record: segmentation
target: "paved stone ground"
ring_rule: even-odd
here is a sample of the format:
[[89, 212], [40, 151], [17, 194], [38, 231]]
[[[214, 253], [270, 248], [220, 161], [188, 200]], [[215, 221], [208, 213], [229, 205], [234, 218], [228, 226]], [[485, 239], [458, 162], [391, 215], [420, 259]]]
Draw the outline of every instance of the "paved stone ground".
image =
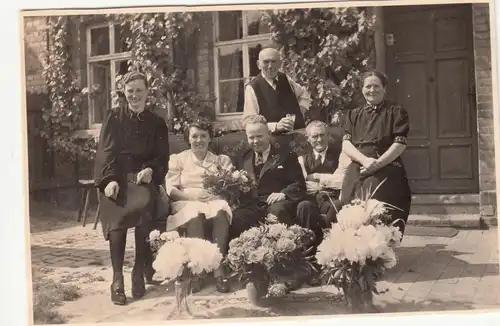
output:
[[[453, 238], [406, 236], [402, 245], [397, 251], [400, 260], [398, 265], [387, 273], [377, 286], [383, 293], [374, 299], [381, 312], [395, 312], [494, 309], [500, 302], [500, 289], [498, 259], [498, 230], [494, 228], [489, 230], [462, 230]], [[79, 300], [66, 303], [58, 310], [68, 317], [69, 323], [124, 322], [162, 320], [173, 306], [174, 298], [173, 291], [165, 286], [148, 286], [147, 297], [123, 307], [113, 305], [109, 299], [109, 289], [111, 270], [107, 244], [102, 237], [101, 229], [92, 230], [92, 225], [83, 227], [75, 222], [74, 213], [62, 213], [56, 218], [31, 218], [31, 249], [33, 266], [55, 280], [80, 286], [83, 295]], [[238, 318], [249, 317], [344, 314], [346, 310], [338, 301], [338, 291], [330, 286], [301, 289], [282, 302], [269, 302], [267, 307], [254, 307], [247, 302], [244, 289], [225, 295], [218, 294], [212, 286], [208, 286], [200, 293], [192, 297], [193, 307], [209, 314], [209, 318]], [[126, 288], [130, 289], [130, 274], [134, 255], [133, 234], [129, 234], [126, 256]]]

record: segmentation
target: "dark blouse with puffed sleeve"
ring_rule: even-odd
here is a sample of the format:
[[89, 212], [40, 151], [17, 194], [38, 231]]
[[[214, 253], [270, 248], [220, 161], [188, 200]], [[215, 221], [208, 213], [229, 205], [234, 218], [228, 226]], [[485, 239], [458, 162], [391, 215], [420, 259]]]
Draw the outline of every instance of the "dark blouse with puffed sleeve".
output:
[[94, 176], [96, 186], [103, 190], [110, 181], [125, 182], [129, 173], [136, 173], [148, 167], [153, 170], [153, 183], [157, 185], [163, 184], [165, 176], [168, 170], [169, 149], [168, 134], [168, 129], [164, 119], [149, 110], [136, 114], [127, 108], [123, 110], [108, 111], [102, 124], [95, 164]]
[[353, 109], [346, 114], [343, 140], [349, 140], [356, 148], [361, 149], [367, 147], [375, 148], [378, 154], [381, 155], [394, 143], [407, 144], [407, 138], [409, 131], [409, 119], [407, 111], [400, 105], [386, 100], [377, 106], [366, 105]]

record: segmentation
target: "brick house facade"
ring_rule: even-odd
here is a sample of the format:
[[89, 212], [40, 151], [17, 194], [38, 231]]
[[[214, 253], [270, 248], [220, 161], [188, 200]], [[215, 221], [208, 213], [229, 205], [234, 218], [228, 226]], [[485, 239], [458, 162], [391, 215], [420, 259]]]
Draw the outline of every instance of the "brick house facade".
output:
[[[493, 217], [497, 215], [493, 125], [493, 110], [490, 23], [490, 13], [488, 4], [469, 4], [470, 20], [473, 58], [473, 65], [475, 121], [468, 121], [474, 129], [475, 144], [471, 147], [477, 160], [474, 164], [475, 186], [456, 195], [453, 191], [419, 191], [414, 200], [415, 204], [458, 205], [456, 209], [444, 210], [445, 213], [479, 213], [483, 217]], [[249, 24], [241, 29], [240, 40], [232, 41], [230, 35], [238, 33], [230, 30], [217, 31], [217, 22], [222, 19], [216, 14], [209, 12], [201, 14], [201, 27], [195, 39], [195, 53], [190, 53], [189, 76], [198, 93], [215, 108], [216, 123], [230, 129], [241, 129], [240, 117], [237, 112], [225, 112], [222, 103], [226, 98], [220, 98], [238, 92], [228, 92], [234, 90], [230, 76], [219, 67], [227, 67], [224, 56], [219, 54], [234, 51], [235, 48], [241, 49], [241, 60], [243, 67], [239, 74], [249, 78], [256, 69], [250, 65], [256, 53], [255, 44], [269, 44]], [[39, 182], [43, 183], [45, 179], [57, 179], [59, 184], [66, 184], [60, 180], [69, 175], [73, 176], [66, 183], [74, 182], [76, 176], [88, 173], [88, 167], [70, 165], [46, 154], [43, 148], [43, 143], [33, 132], [40, 118], [39, 113], [40, 102], [46, 89], [41, 74], [47, 43], [45, 28], [46, 22], [44, 17], [26, 17], [24, 23], [25, 33], [26, 87], [28, 102], [30, 189], [34, 189]], [[385, 54], [392, 50], [386, 45], [384, 24], [389, 24], [389, 15], [384, 15], [385, 7], [375, 7], [370, 9], [377, 15], [379, 27], [375, 36], [376, 65], [378, 69], [388, 72], [389, 78], [394, 63], [390, 55]], [[73, 56], [75, 58], [73, 64], [77, 69], [83, 85], [87, 82], [87, 64], [84, 49], [89, 32], [85, 33], [85, 27], [78, 19], [74, 19], [75, 44]], [[227, 97], [228, 102], [241, 104], [241, 99], [237, 98]], [[95, 129], [88, 132], [96, 134], [98, 129], [88, 127], [91, 121], [86, 121], [87, 129]], [[250, 13], [243, 13], [243, 20], [253, 19]], [[47, 169], [55, 159], [57, 168]], [[232, 17], [228, 16], [223, 18], [226, 23]], [[406, 84], [405, 79], [401, 79], [401, 84]], [[76, 172], [68, 175], [67, 170]], [[466, 207], [460, 204], [470, 204]]]

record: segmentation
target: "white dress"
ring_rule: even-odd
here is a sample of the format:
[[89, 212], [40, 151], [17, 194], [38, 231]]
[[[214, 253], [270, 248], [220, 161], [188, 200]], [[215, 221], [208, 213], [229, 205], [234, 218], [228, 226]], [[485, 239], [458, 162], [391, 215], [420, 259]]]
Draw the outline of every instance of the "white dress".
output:
[[[198, 160], [191, 150], [186, 150], [180, 153], [171, 155], [169, 162], [169, 170], [166, 176], [166, 191], [169, 196], [173, 187], [182, 191], [190, 197], [197, 198], [210, 193], [203, 186], [202, 176], [208, 168], [208, 170], [215, 169], [218, 164], [224, 169], [232, 170], [232, 164], [230, 158], [225, 155], [216, 155], [209, 151], [203, 161]], [[196, 217], [201, 213], [205, 215], [207, 219], [212, 218], [221, 210], [227, 213], [230, 224], [232, 217], [232, 212], [228, 203], [224, 199], [217, 198], [207, 201], [199, 201], [195, 200], [187, 201], [171, 201], [171, 214], [167, 220], [166, 231], [174, 230]]]

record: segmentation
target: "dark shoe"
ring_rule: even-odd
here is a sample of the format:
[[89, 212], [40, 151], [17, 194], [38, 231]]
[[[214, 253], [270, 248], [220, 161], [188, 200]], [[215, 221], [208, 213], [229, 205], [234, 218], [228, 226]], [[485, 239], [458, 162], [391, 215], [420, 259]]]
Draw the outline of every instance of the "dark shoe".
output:
[[113, 282], [110, 287], [111, 294], [111, 298], [112, 302], [116, 305], [124, 305], [127, 303], [127, 299], [125, 294], [124, 287], [123, 279], [121, 279]]
[[322, 285], [322, 282], [319, 276], [317, 275], [313, 275], [307, 280], [307, 284], [312, 287], [317, 287]]
[[143, 297], [145, 295], [146, 291], [144, 276], [144, 272], [135, 268], [132, 271], [132, 295], [134, 299], [139, 299]]
[[285, 282], [285, 285], [287, 289], [289, 292], [297, 290], [302, 287], [303, 283], [303, 281], [298, 279], [292, 279], [294, 280], [289, 280]]
[[216, 278], [216, 283], [215, 283], [217, 291], [220, 293], [228, 293], [230, 290], [229, 284], [228, 280], [221, 276], [217, 277]]
[[153, 280], [153, 279], [155, 272], [155, 270], [151, 267], [153, 266], [146, 266], [146, 268], [144, 274], [146, 282], [146, 284], [156, 284], [159, 283]]
[[198, 293], [202, 290], [203, 286], [203, 283], [201, 278], [197, 277], [193, 277], [191, 281], [190, 287], [191, 289], [191, 293], [196, 294], [194, 293]]

